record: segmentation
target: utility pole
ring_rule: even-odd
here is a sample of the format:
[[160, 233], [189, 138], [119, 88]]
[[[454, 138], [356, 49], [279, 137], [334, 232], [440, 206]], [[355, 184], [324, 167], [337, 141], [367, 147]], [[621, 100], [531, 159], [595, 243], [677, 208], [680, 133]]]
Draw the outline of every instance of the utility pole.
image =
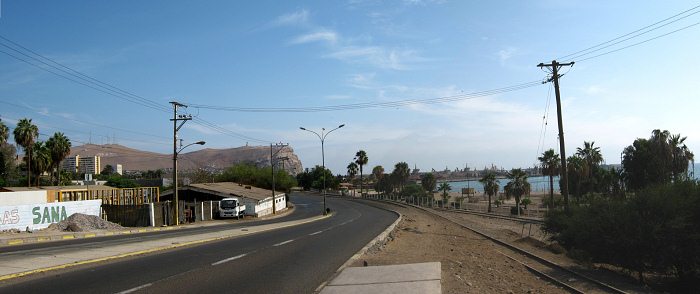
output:
[[[289, 146], [289, 144], [279, 143], [272, 144], [271, 142], [270, 147], [270, 153], [271, 155], [270, 160], [272, 175], [272, 197], [273, 209], [272, 213], [274, 214], [276, 213], [275, 184], [275, 164], [276, 166], [277, 162], [275, 159], [277, 154], [285, 147]], [[273, 147], [278, 147], [279, 149], [275, 152], [273, 154]]]
[[[178, 189], [177, 166], [177, 157], [178, 153], [177, 144], [177, 133], [179, 129], [183, 126], [186, 121], [192, 119], [192, 115], [178, 115], [177, 113], [178, 107], [182, 107], [186, 108], [187, 106], [176, 101], [172, 101], [173, 108], [174, 112], [171, 121], [173, 121], [173, 182], [174, 188], [173, 192], [175, 205], [175, 219], [174, 223], [176, 226], [179, 225], [179, 208]], [[178, 125], [178, 121], [180, 121], [179, 127]]]
[[568, 213], [569, 208], [567, 164], [566, 160], [565, 145], [562, 117], [561, 103], [559, 85], [559, 76], [558, 70], [564, 66], [573, 66], [575, 62], [563, 63], [558, 63], [555, 59], [549, 64], [540, 63], [538, 67], [542, 68], [544, 67], [551, 68], [552, 72], [552, 77], [545, 82], [553, 81], [555, 90], [557, 108], [558, 126], [561, 162], [561, 179], [562, 179], [560, 187], [565, 204], [565, 209]]

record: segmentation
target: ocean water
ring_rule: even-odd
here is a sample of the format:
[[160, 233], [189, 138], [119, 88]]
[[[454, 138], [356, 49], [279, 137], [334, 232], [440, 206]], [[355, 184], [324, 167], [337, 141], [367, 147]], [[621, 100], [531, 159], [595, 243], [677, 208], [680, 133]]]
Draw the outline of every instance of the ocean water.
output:
[[[549, 176], [537, 176], [535, 177], [528, 177], [528, 181], [531, 185], [533, 192], [549, 192]], [[449, 182], [453, 192], [461, 192], [461, 188], [474, 188], [477, 193], [483, 193], [483, 185], [477, 180], [471, 180], [467, 181]], [[499, 187], [500, 192], [503, 192], [503, 187], [510, 181], [504, 177], [503, 179], [497, 179], [499, 183], [500, 189]], [[553, 180], [553, 187], [556, 194], [559, 190], [559, 177], [555, 176]], [[695, 164], [695, 173], [694, 175], [695, 179], [700, 180], [700, 164]], [[693, 173], [692, 167], [688, 170]]]
[[[544, 192], [549, 191], [549, 176], [537, 176], [535, 177], [528, 177], [528, 182], [531, 184], [532, 192]], [[460, 192], [462, 188], [474, 188], [477, 193], [483, 193], [483, 185], [477, 180], [471, 180], [467, 181], [449, 182], [453, 192]], [[510, 180], [503, 178], [501, 179], [496, 179], [499, 183], [499, 188], [500, 192], [503, 192], [503, 188]], [[553, 184], [555, 192], [559, 190], [559, 177], [555, 175]]]

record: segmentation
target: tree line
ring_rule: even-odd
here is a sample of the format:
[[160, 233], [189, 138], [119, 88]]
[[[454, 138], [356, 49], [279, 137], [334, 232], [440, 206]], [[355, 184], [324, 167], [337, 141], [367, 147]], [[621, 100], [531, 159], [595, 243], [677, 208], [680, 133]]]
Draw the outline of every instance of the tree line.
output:
[[[610, 264], [635, 273], [640, 282], [650, 278], [664, 280], [676, 277], [672, 291], [683, 290], [696, 293], [700, 288], [696, 283], [700, 278], [700, 244], [700, 189], [693, 170], [689, 168], [694, 162], [694, 156], [685, 143], [686, 137], [657, 129], [652, 131], [649, 138], [638, 138], [621, 152], [622, 165], [620, 169], [607, 169], [602, 167], [603, 158], [598, 147], [594, 147], [594, 142], [584, 142], [583, 148], [578, 148], [576, 154], [567, 158], [566, 167], [569, 177], [569, 187], [575, 200], [568, 209], [558, 209], [560, 202], [550, 201], [551, 208], [545, 219], [544, 230], [549, 234], [551, 239], [566, 248], [571, 256], [590, 262]], [[559, 163], [553, 150], [548, 150], [539, 158], [544, 172], [551, 177], [558, 175]]]
[[[70, 154], [71, 142], [63, 133], [59, 132], [54, 133], [47, 141], [38, 141], [39, 131], [37, 126], [33, 124], [31, 119], [24, 118], [19, 120], [12, 133], [15, 143], [24, 149], [23, 163], [15, 167], [16, 149], [8, 143], [10, 133], [8, 128], [0, 119], [0, 186], [17, 185], [26, 180], [27, 186], [39, 186], [41, 183], [41, 175], [47, 172], [51, 175], [47, 182], [54, 185], [59, 185], [70, 181], [70, 177], [66, 174], [61, 172], [59, 168], [60, 162]], [[20, 174], [22, 170], [26, 170], [26, 175], [24, 179]]]

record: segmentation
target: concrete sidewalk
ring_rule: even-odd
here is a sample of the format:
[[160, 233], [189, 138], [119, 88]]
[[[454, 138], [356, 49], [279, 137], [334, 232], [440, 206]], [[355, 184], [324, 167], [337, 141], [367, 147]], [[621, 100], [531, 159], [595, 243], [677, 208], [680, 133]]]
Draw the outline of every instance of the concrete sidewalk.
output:
[[137, 241], [105, 247], [87, 246], [74, 246], [67, 248], [60, 247], [43, 249], [40, 251], [32, 250], [28, 253], [23, 251], [0, 254], [0, 277], [0, 281], [36, 273], [65, 268], [80, 265], [110, 260], [192, 245], [268, 231], [307, 223], [330, 217], [332, 215], [327, 215], [304, 219], [256, 226], [251, 222], [251, 226], [206, 233], [193, 233], [186, 236], [170, 237], [146, 241]]
[[397, 265], [360, 267], [347, 267], [321, 290], [320, 294], [378, 293], [387, 294], [389, 293], [404, 294], [434, 294], [441, 293], [441, 262], [422, 263]]

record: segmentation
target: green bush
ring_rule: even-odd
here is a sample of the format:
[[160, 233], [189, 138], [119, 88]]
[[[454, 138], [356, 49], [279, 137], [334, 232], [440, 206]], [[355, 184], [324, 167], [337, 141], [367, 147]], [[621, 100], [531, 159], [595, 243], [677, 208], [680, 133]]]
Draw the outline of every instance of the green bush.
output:
[[635, 196], [627, 200], [614, 200], [594, 197], [584, 206], [572, 206], [568, 213], [558, 210], [550, 211], [545, 218], [543, 229], [550, 234], [552, 238], [568, 250], [578, 252], [578, 257], [590, 259], [590, 261], [612, 264], [639, 273], [650, 272], [674, 275], [682, 282], [686, 283], [700, 278], [700, 210], [700, 190], [696, 182], [682, 182], [671, 185], [665, 185], [639, 191]]

